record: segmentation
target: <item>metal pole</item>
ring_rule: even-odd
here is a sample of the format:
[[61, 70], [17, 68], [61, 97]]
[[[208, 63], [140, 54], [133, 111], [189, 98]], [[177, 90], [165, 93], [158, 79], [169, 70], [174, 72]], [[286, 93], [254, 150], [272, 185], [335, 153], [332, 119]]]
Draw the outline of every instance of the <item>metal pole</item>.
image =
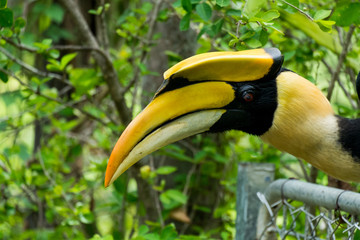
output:
[[236, 226], [236, 240], [255, 240], [257, 227], [256, 226], [259, 209], [261, 203], [257, 196], [257, 192], [264, 192], [265, 190], [274, 179], [274, 175], [275, 167], [273, 164], [263, 163], [242, 163], [238, 165], [237, 192], [237, 198], [236, 207], [237, 211]]

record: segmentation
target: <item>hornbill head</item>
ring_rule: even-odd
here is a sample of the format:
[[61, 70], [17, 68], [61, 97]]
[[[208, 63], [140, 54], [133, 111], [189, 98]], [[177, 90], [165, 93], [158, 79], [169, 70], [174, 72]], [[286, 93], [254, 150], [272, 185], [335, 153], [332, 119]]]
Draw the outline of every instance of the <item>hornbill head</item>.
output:
[[[118, 140], [111, 154], [107, 167], [105, 179], [105, 186], [109, 185], [120, 175], [143, 157], [162, 147], [192, 135], [204, 132], [216, 132], [234, 129], [258, 136], [282, 150], [306, 159], [309, 151], [315, 154], [317, 149], [325, 147], [318, 142], [315, 147], [307, 139], [311, 134], [319, 132], [323, 123], [315, 124], [311, 122], [316, 118], [321, 118], [324, 124], [333, 124], [333, 119], [326, 119], [334, 114], [329, 103], [319, 90], [312, 83], [292, 72], [282, 68], [283, 57], [278, 49], [273, 48], [233, 52], [215, 52], [202, 54], [191, 57], [175, 65], [164, 73], [164, 81], [150, 103], [127, 127]], [[321, 161], [316, 160], [312, 162], [317, 168]]]

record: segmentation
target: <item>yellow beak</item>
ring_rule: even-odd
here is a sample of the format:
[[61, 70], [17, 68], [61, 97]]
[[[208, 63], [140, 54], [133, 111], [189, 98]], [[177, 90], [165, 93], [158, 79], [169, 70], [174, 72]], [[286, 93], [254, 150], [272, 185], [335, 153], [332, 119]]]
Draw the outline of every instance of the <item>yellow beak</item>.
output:
[[164, 146], [192, 135], [202, 132], [208, 131], [220, 118], [225, 111], [222, 108], [232, 102], [235, 98], [235, 93], [231, 85], [225, 82], [220, 82], [211, 81], [193, 84], [163, 93], [153, 99], [150, 103], [128, 126], [118, 140], [112, 152], [107, 166], [105, 178], [105, 187], [109, 186], [112, 182], [131, 166], [145, 156], [158, 149]]

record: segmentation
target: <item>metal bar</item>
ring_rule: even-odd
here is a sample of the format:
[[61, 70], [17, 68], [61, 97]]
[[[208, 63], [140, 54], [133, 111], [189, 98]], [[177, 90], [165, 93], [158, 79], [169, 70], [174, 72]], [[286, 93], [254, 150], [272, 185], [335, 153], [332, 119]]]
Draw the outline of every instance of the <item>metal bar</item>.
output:
[[[298, 180], [284, 179], [279, 179], [269, 185], [263, 196], [261, 193], [257, 194], [263, 199], [266, 199], [267, 205], [271, 205], [283, 199], [289, 199], [299, 201], [310, 206], [320, 206], [329, 210], [338, 209], [349, 213], [356, 216], [360, 214], [360, 194], [353, 192], [319, 185], [311, 183], [303, 182]], [[273, 217], [271, 212], [270, 214], [267, 208], [264, 204], [259, 208], [259, 213], [257, 231], [257, 239], [266, 240], [275, 239], [273, 229], [269, 228], [269, 224], [260, 224], [258, 223], [270, 221]]]
[[269, 203], [271, 204], [283, 198], [295, 200], [300, 201], [312, 206], [321, 206], [330, 210], [339, 207], [341, 211], [345, 211], [353, 215], [360, 215], [360, 194], [355, 192], [347, 191], [335, 188], [323, 186], [311, 183], [303, 182], [298, 180], [280, 179], [270, 184], [265, 193], [265, 196]]

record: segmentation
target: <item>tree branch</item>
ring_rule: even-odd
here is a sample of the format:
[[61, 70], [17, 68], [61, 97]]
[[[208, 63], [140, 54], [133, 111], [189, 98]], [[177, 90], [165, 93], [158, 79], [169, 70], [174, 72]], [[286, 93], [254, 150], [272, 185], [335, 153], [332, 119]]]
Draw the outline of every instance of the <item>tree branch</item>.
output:
[[36, 50], [38, 49], [34, 48], [24, 45], [23, 44], [14, 42], [12, 39], [3, 37], [1, 38], [3, 39], [9, 44], [15, 47], [20, 50], [24, 50], [32, 53], [36, 53], [38, 51]]
[[[107, 55], [105, 51], [100, 48], [96, 48], [88, 46], [68, 45], [55, 45], [51, 47], [47, 50], [55, 49], [57, 50], [80, 51], [95, 51], [102, 55], [104, 56], [102, 57], [107, 57]], [[6, 42], [15, 47], [18, 49], [27, 51], [33, 53], [37, 53], [38, 49], [19, 43], [14, 42], [13, 40], [8, 38], [2, 37]]]
[[[11, 72], [5, 69], [1, 68], [0, 67], [0, 71], [1, 71], [12, 77], [18, 81], [21, 85], [26, 87], [29, 90], [35, 94], [44, 98], [48, 100], [56, 102], [59, 104], [67, 107], [76, 109], [86, 116], [98, 122], [107, 127], [108, 127], [107, 123], [103, 121], [103, 120], [88, 112], [81, 108], [80, 108], [69, 102], [64, 102], [60, 100], [46, 95], [42, 93], [38, 90], [33, 89], [33, 88], [24, 82], [18, 77]], [[118, 135], [119, 134], [113, 131], [114, 134]]]
[[[99, 66], [102, 72], [104, 79], [107, 84], [109, 88], [111, 97], [114, 102], [120, 118], [122, 123], [125, 124], [129, 123], [131, 119], [131, 113], [129, 109], [123, 100], [121, 95], [120, 95], [122, 88], [118, 79], [117, 73], [112, 64], [110, 57], [106, 51], [105, 56], [96, 52], [91, 53]], [[85, 19], [80, 10], [78, 5], [72, 0], [58, 0], [67, 10], [71, 16], [75, 24], [78, 28], [78, 32], [81, 37], [85, 42], [85, 45], [96, 49], [100, 49], [99, 45], [96, 39], [92, 33]]]
[[335, 84], [335, 80], [336, 82], [338, 80], [341, 68], [345, 60], [345, 58], [348, 52], [350, 43], [351, 43], [351, 38], [353, 33], [355, 29], [355, 25], [351, 25], [347, 34], [346, 37], [345, 42], [344, 40], [342, 51], [339, 57], [339, 60], [335, 71], [333, 72], [331, 80], [329, 86], [328, 91], [327, 98], [330, 102], [331, 99]]
[[6, 56], [12, 61], [16, 63], [22, 67], [24, 69], [36, 75], [43, 77], [48, 77], [53, 78], [62, 82], [68, 85], [72, 85], [69, 81], [64, 79], [62, 75], [54, 74], [55, 73], [44, 72], [38, 69], [31, 66], [20, 60], [14, 56], [2, 47], [0, 47], [0, 52], [2, 53]]

